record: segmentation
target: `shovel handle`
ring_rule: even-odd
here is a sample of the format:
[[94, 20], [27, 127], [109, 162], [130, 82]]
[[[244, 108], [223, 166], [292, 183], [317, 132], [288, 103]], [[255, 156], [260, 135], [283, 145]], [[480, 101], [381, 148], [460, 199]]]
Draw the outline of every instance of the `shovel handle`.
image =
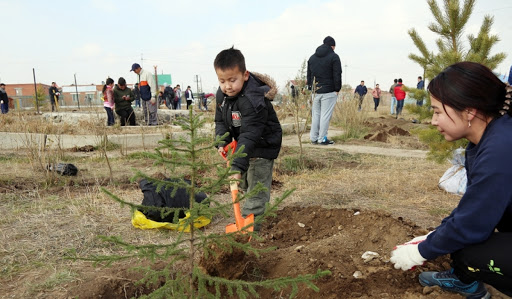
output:
[[230, 182], [230, 187], [233, 204], [233, 206], [235, 217], [235, 222], [238, 230], [241, 230], [244, 226], [244, 220], [241, 213], [240, 209], [240, 205], [237, 199], [238, 193], [238, 184], [235, 180]]
[[232, 155], [235, 151], [237, 147], [237, 141], [235, 140], [230, 143], [226, 145], [223, 147], [224, 151], [224, 153], [220, 155], [227, 161], [227, 155], [231, 148], [231, 153]]

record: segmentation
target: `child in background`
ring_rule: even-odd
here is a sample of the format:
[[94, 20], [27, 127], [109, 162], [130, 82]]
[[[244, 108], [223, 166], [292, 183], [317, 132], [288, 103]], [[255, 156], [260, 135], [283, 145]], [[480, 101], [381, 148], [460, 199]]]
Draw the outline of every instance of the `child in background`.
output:
[[132, 103], [134, 100], [134, 95], [131, 89], [127, 87], [126, 80], [122, 77], [120, 77], [117, 84], [114, 89], [114, 94], [115, 110], [120, 118], [120, 122], [121, 126], [125, 126], [127, 122], [131, 126], [135, 126], [136, 124], [135, 114], [132, 107]]
[[104, 103], [104, 109], [106, 110], [107, 116], [107, 126], [111, 126], [115, 123], [113, 110], [114, 106], [114, 98], [113, 93], [114, 81], [112, 78], [108, 78], [105, 85], [104, 85], [102, 90]]

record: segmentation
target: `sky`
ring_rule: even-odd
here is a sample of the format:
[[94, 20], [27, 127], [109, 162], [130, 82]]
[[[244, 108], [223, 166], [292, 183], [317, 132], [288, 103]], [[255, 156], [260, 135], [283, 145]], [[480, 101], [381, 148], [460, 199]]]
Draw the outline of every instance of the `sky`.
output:
[[[425, 0], [400, 1], [396, 0], [352, 0], [312, 1], [308, 0], [250, 1], [226, 0], [173, 1], [165, 0], [96, 0], [66, 1], [0, 0], [2, 40], [0, 67], [0, 81], [6, 84], [34, 83], [33, 68], [38, 83], [50, 84], [53, 80], [60, 86], [73, 84], [76, 75], [77, 85], [100, 84], [109, 77], [116, 79], [123, 76], [129, 84], [136, 81], [135, 73], [129, 71], [132, 63], [139, 63], [148, 70], [172, 75], [173, 85], [191, 86], [195, 92], [200, 85], [205, 92], [213, 92], [219, 86], [213, 66], [214, 57], [222, 50], [233, 46], [244, 53], [248, 70], [271, 75], [282, 91], [288, 81], [296, 77], [303, 62], [311, 56], [326, 36], [331, 35], [336, 41], [336, 51], [342, 62], [342, 82], [354, 87], [363, 79], [369, 88], [378, 83], [385, 91], [395, 78], [402, 78], [405, 85], [415, 85], [423, 69], [407, 57], [411, 53], [420, 54], [407, 33], [412, 28], [416, 29], [431, 51], [438, 52], [435, 43], [437, 36], [428, 30], [428, 25], [434, 21]], [[499, 73], [507, 73], [512, 63], [512, 23], [509, 19], [512, 14], [512, 0], [478, 0], [466, 28], [463, 40], [467, 47], [467, 34], [477, 34], [485, 14], [494, 16], [493, 34], [497, 34], [501, 40], [490, 53], [506, 52], [508, 58], [494, 70]], [[437, 0], [441, 7], [444, 1]]]

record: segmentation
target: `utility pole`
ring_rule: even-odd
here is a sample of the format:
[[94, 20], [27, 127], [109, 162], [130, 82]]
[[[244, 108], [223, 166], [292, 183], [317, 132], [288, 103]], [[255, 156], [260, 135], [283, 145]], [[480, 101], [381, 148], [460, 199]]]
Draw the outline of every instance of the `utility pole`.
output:
[[35, 69], [33, 68], [34, 87], [35, 89], [35, 99], [37, 110], [38, 115], [40, 113], [39, 108], [39, 103], [37, 95], [37, 87], [36, 82]]
[[79, 95], [77, 87], [76, 74], [76, 73], [74, 74], [75, 88], [77, 97], [78, 109], [80, 110]]
[[199, 86], [199, 79], [198, 75], [195, 75], [195, 80], [194, 80], [196, 83], [196, 90], [198, 101], [198, 107], [201, 111], [201, 105], [202, 99], [200, 95]]
[[155, 91], [156, 93], [159, 92], [158, 78], [157, 73], [157, 67], [158, 66], [154, 65], [154, 75], [155, 79], [156, 87], [157, 90]]
[[348, 66], [347, 64], [343, 65], [345, 66], [345, 81], [344, 79], [346, 85], [347, 84], [348, 84], [347, 78], [348, 76]]

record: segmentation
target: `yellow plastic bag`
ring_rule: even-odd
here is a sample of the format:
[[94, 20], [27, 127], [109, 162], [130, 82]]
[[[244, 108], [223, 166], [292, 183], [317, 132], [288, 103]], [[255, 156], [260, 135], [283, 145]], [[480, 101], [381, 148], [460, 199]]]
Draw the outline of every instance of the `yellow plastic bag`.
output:
[[[184, 218], [180, 218], [177, 224], [166, 222], [159, 222], [148, 219], [141, 211], [135, 210], [132, 216], [132, 225], [137, 228], [142, 229], [167, 228], [165, 229], [176, 230], [186, 232], [190, 232], [190, 225], [186, 226], [184, 225], [185, 219], [190, 218], [190, 213], [186, 211], [186, 215]], [[199, 216], [194, 223], [194, 228], [200, 228], [208, 225], [212, 220], [203, 216]]]

